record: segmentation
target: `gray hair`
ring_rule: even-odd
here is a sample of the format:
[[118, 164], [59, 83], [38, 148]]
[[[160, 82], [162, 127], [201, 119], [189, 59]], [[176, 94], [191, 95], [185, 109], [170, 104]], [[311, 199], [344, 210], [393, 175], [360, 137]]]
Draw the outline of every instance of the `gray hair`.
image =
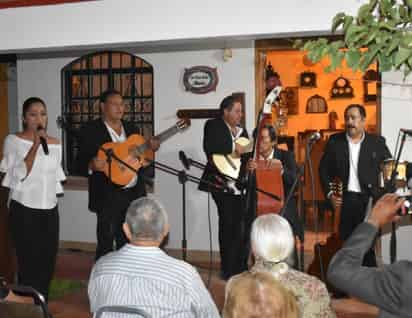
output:
[[294, 236], [290, 225], [286, 219], [276, 214], [266, 214], [258, 217], [253, 223], [251, 233], [251, 245], [256, 258], [260, 258], [265, 261], [274, 262], [280, 262], [286, 260], [292, 252], [294, 248]]
[[129, 207], [126, 214], [126, 222], [130, 229], [132, 241], [141, 240], [152, 240], [157, 241], [161, 240], [163, 234], [166, 226], [168, 223], [168, 217], [164, 208], [158, 200], [153, 197], [142, 197], [132, 202]]

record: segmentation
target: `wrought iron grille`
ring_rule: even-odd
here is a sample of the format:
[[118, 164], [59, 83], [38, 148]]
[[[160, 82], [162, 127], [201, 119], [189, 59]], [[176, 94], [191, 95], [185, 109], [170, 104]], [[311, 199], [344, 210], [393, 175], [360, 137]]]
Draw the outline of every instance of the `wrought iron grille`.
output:
[[89, 121], [100, 117], [101, 113], [99, 102], [99, 97], [102, 92], [110, 88], [120, 91], [123, 97], [125, 105], [125, 111], [124, 120], [131, 123], [138, 133], [146, 137], [153, 136], [154, 130], [153, 67], [141, 58], [125, 52], [104, 51], [90, 54], [79, 58], [62, 68], [62, 116], [65, 129], [62, 130], [62, 137], [64, 148], [63, 164], [66, 171], [69, 175], [80, 175], [77, 166], [78, 144], [76, 136], [81, 126]]

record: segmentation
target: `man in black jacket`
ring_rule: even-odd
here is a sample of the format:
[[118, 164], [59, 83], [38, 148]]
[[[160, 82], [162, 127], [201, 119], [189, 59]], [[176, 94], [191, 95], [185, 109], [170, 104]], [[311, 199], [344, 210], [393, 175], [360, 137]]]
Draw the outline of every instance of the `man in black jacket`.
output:
[[[108, 164], [106, 160], [101, 160], [96, 157], [99, 149], [104, 143], [111, 142], [122, 142], [126, 140], [129, 135], [135, 133], [132, 126], [122, 121], [125, 108], [121, 94], [115, 90], [106, 90], [100, 97], [100, 105], [103, 117], [87, 123], [81, 130], [79, 136], [79, 144], [80, 148], [78, 160], [79, 168], [83, 175], [88, 176], [89, 186], [89, 210], [97, 214], [97, 237], [96, 260], [102, 256], [113, 250], [113, 241], [116, 240], [116, 249], [121, 248], [127, 241], [122, 229], [126, 211], [131, 201], [146, 194], [143, 172], [140, 168], [138, 175], [127, 185], [123, 187], [114, 184], [103, 172]], [[153, 140], [152, 148], [157, 150], [159, 143]], [[114, 158], [111, 165], [118, 164]]]
[[384, 318], [407, 317], [412, 317], [412, 304], [411, 300], [412, 290], [412, 262], [404, 260], [395, 262], [380, 269], [362, 267], [362, 261], [364, 256], [374, 243], [375, 239], [380, 228], [384, 225], [399, 220], [397, 212], [403, 204], [404, 200], [399, 200], [396, 194], [387, 194], [377, 201], [370, 214], [367, 221], [361, 223], [347, 240], [341, 250], [336, 253], [329, 266], [328, 271], [328, 280], [339, 289], [361, 300], [380, 308], [380, 313], [379, 317]]
[[245, 151], [244, 147], [234, 142], [241, 137], [248, 137], [247, 131], [239, 126], [242, 115], [243, 117], [241, 103], [232, 96], [228, 96], [221, 101], [220, 108], [221, 117], [208, 120], [205, 124], [204, 129], [203, 148], [208, 160], [206, 168], [202, 176], [202, 180], [206, 182], [200, 182], [199, 189], [211, 193], [217, 207], [219, 219], [219, 244], [220, 250], [222, 278], [227, 279], [234, 275], [244, 271], [247, 267], [246, 261], [243, 257], [244, 253], [243, 239], [244, 235], [244, 210], [242, 206], [242, 199], [239, 191], [235, 186], [233, 181], [228, 179], [219, 172], [212, 160], [212, 154], [228, 155], [235, 153], [241, 156]]
[[[369, 134], [365, 132], [366, 112], [363, 106], [356, 104], [351, 104], [344, 111], [346, 132], [332, 135], [327, 142], [324, 153], [320, 161], [319, 170], [321, 182], [325, 195], [331, 202], [335, 210], [338, 206], [342, 206], [339, 233], [341, 239], [346, 241], [357, 225], [364, 221], [366, 208], [370, 197], [377, 199], [378, 193], [380, 166], [383, 161], [391, 156], [383, 137]], [[343, 188], [343, 196], [341, 199], [332, 192], [331, 184], [336, 177], [342, 182]], [[376, 260], [374, 252], [372, 248], [365, 256], [364, 264], [367, 266], [376, 266]]]

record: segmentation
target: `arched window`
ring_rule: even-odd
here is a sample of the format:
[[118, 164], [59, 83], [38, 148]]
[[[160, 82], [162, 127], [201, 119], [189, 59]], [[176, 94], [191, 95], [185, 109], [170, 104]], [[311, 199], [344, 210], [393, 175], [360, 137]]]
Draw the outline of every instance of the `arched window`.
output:
[[153, 67], [142, 59], [126, 52], [103, 51], [90, 54], [79, 58], [62, 68], [62, 116], [64, 124], [63, 135], [64, 155], [63, 162], [66, 172], [70, 175], [79, 175], [76, 160], [78, 152], [78, 143], [75, 136], [83, 124], [100, 116], [99, 97], [102, 92], [109, 88], [113, 88], [121, 92], [126, 106], [124, 120], [134, 124], [137, 132], [147, 137], [153, 135], [154, 131], [153, 104]]

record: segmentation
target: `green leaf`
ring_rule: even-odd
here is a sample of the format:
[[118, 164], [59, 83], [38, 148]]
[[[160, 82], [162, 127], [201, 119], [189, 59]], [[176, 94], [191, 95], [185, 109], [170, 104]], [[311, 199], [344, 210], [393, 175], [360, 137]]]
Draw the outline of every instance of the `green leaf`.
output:
[[336, 14], [332, 21], [332, 27], [331, 29], [333, 34], [339, 26], [345, 21], [346, 14], [342, 12], [341, 12], [337, 14]]
[[378, 5], [378, 0], [370, 0], [370, 3], [369, 4], [371, 8], [371, 12], [373, 12], [375, 10], [377, 3]]
[[412, 34], [411, 32], [407, 32], [403, 34], [401, 38], [400, 45], [401, 46], [405, 48], [412, 48]]
[[371, 46], [369, 47], [367, 52], [363, 54], [363, 55], [359, 64], [359, 67], [363, 72], [367, 70], [371, 64], [375, 62], [376, 57], [380, 49], [380, 46], [376, 45], [375, 46]]
[[336, 40], [338, 41], [334, 41], [329, 44], [329, 45], [332, 49], [337, 50], [343, 48], [345, 45], [344, 41], [340, 40]]
[[360, 59], [361, 57], [361, 52], [357, 49], [352, 48], [348, 50], [347, 50], [345, 54], [345, 59], [348, 67], [355, 70], [358, 68]]
[[384, 52], [385, 56], [388, 56], [399, 46], [400, 42], [400, 38], [398, 37], [393, 37], [393, 38], [390, 44]]
[[331, 58], [331, 69], [334, 70], [338, 67], [340, 67], [343, 59], [344, 57], [344, 53], [340, 51], [336, 51], [330, 56]]
[[394, 59], [395, 57], [394, 64], [395, 68], [397, 69], [412, 55], [412, 51], [409, 49], [401, 47], [399, 47], [399, 49], [395, 54]]
[[358, 21], [362, 22], [363, 21], [364, 21], [367, 16], [370, 15], [371, 8], [369, 4], [364, 4], [359, 8], [357, 16]]
[[347, 44], [352, 43], [352, 44], [356, 42], [356, 41], [352, 40], [360, 33], [364, 33], [366, 31], [367, 33], [367, 28], [364, 26], [360, 26], [353, 24], [348, 27], [348, 30], [345, 35], [345, 41]]
[[392, 8], [392, 4], [391, 0], [380, 0], [379, 9], [380, 15], [384, 17], [388, 17], [389, 15], [390, 9]]
[[388, 71], [392, 70], [392, 56], [387, 56], [381, 53], [378, 53], [377, 58], [379, 65], [379, 71], [382, 72]]
[[375, 28], [374, 30], [371, 30], [365, 38], [359, 45], [366, 46], [370, 43], [375, 40], [375, 39], [379, 34], [380, 33], [379, 29]]
[[385, 21], [380, 21], [378, 24], [379, 28], [381, 29], [385, 29], [389, 31], [396, 31], [396, 25], [395, 27], [392, 23]]
[[345, 16], [344, 22], [343, 25], [343, 32], [346, 33], [350, 25], [352, 25], [352, 23], [354, 19], [352, 16]]

